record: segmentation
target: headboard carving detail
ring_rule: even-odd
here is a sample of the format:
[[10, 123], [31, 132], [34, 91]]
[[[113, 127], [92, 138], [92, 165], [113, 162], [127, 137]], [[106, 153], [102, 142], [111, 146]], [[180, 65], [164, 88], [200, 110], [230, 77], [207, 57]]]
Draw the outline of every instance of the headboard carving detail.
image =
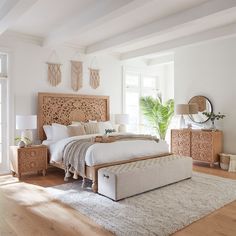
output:
[[85, 122], [90, 120], [94, 120], [103, 121], [109, 120], [109, 96], [80, 95], [64, 94], [50, 93], [38, 93], [38, 134], [40, 140], [44, 140], [46, 137], [43, 130], [43, 125], [48, 124], [57, 123], [65, 125], [69, 125], [73, 121], [81, 121]]

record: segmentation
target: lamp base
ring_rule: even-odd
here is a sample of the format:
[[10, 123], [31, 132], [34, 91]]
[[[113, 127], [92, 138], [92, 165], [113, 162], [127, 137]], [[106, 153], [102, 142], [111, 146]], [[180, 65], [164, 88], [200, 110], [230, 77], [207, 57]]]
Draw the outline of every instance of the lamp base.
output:
[[179, 128], [182, 129], [186, 128], [185, 120], [183, 115], [181, 115], [179, 124]]
[[33, 141], [33, 137], [32, 130], [25, 130], [21, 132], [21, 138], [26, 144], [27, 145], [31, 145]]
[[118, 132], [122, 133], [126, 132], [126, 125], [122, 124], [120, 124], [118, 128]]

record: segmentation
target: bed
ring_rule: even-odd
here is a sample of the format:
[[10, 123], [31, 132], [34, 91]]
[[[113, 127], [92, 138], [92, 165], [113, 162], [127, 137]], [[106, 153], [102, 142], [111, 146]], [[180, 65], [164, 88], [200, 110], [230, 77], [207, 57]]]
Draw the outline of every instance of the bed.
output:
[[[46, 138], [43, 128], [43, 125], [50, 125], [53, 123], [57, 123], [65, 125], [70, 125], [72, 121], [88, 122], [89, 120], [106, 121], [110, 120], [109, 101], [109, 96], [80, 95], [70, 94], [46, 93], [38, 93], [38, 136], [41, 141], [45, 140]], [[156, 147], [153, 142], [146, 142], [138, 139], [136, 143], [129, 142], [131, 146], [123, 149], [127, 150], [132, 147], [136, 152], [131, 156], [127, 157], [125, 152], [122, 157], [119, 152], [121, 143], [117, 142], [108, 145], [104, 144], [95, 145], [100, 151], [99, 161], [93, 160], [87, 155], [85, 170], [85, 176], [83, 179], [83, 183], [87, 179], [92, 180], [92, 188], [94, 192], [97, 192], [97, 182], [98, 170], [101, 168], [126, 163], [148, 159], [155, 158], [162, 156], [171, 155], [168, 151], [168, 146], [163, 142], [159, 142], [158, 151], [154, 151]], [[44, 144], [48, 145], [50, 151], [53, 152], [53, 146], [54, 150], [63, 149], [63, 143], [67, 143], [71, 139], [58, 141], [56, 144], [51, 144], [44, 141]], [[65, 169], [62, 159], [59, 158], [55, 160], [51, 152], [50, 164], [59, 168]], [[116, 158], [110, 159], [110, 156], [114, 156], [115, 150], [116, 148]], [[93, 149], [95, 147], [91, 147], [90, 153], [96, 153]], [[107, 152], [102, 155], [102, 151], [105, 147]], [[142, 147], [142, 150], [139, 150], [135, 147]], [[127, 141], [121, 145], [128, 145]], [[148, 150], [144, 154], [143, 150]], [[110, 146], [110, 153], [108, 150]], [[95, 137], [97, 134], [93, 134]]]

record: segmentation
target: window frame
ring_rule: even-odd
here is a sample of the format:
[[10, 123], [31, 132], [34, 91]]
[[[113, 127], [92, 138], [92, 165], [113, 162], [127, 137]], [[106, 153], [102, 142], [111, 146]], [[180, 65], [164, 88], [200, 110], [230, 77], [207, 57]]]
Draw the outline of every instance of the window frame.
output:
[[[127, 113], [126, 108], [126, 95], [127, 91], [136, 92], [138, 93], [139, 97], [143, 96], [143, 92], [146, 91], [151, 91], [153, 92], [155, 90], [157, 94], [160, 93], [160, 78], [156, 73], [145, 71], [147, 70], [140, 70], [139, 68], [131, 67], [123, 67], [123, 81], [122, 79], [123, 87], [123, 94], [122, 111], [123, 113]], [[138, 87], [133, 87], [127, 88], [126, 83], [126, 77], [128, 73], [135, 75], [137, 75], [139, 79]], [[145, 88], [143, 82], [145, 77], [151, 77], [156, 78], [155, 85], [155, 89], [153, 89]], [[138, 106], [138, 117], [137, 128], [136, 132], [140, 132], [142, 130], [143, 122], [143, 117], [141, 111], [140, 106]]]
[[[0, 128], [1, 135], [1, 139], [3, 140], [0, 140], [1, 150], [0, 162], [0, 166], [6, 164], [3, 162], [5, 162], [3, 158], [5, 156], [7, 156], [7, 118], [7, 80], [5, 79], [0, 78], [1, 89], [0, 93], [1, 97], [1, 103], [0, 101], [1, 107], [1, 118], [0, 123], [1, 129]], [[4, 98], [6, 99], [3, 99]]]
[[1, 69], [0, 73], [1, 93], [0, 92], [1, 100], [1, 128], [2, 128], [0, 132], [2, 137], [1, 144], [1, 149], [2, 155], [0, 163], [0, 174], [10, 173], [9, 172], [9, 152], [8, 148], [9, 144], [9, 128], [8, 124], [9, 120], [9, 91], [9, 83], [8, 74], [9, 70], [8, 66], [9, 60], [9, 53], [7, 52], [0, 52], [0, 59]]

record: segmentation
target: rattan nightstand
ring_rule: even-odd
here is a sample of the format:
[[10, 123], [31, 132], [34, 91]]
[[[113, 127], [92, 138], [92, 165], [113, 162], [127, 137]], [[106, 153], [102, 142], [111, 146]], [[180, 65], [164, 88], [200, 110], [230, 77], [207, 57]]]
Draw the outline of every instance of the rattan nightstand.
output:
[[45, 176], [47, 167], [47, 147], [43, 145], [38, 145], [36, 146], [32, 146], [28, 147], [20, 148], [16, 146], [11, 146], [10, 149], [10, 161], [11, 169], [13, 176], [17, 175], [20, 180], [22, 173], [33, 172], [37, 171], [39, 173], [41, 170], [44, 177]]

